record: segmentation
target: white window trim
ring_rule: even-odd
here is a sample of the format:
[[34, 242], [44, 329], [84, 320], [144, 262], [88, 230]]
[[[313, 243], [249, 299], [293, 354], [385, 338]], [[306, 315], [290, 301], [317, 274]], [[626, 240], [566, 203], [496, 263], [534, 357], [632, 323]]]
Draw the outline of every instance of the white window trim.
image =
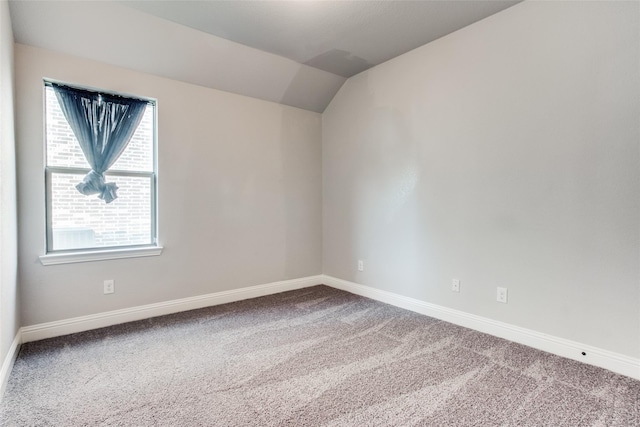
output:
[[76, 251], [63, 253], [57, 252], [39, 256], [40, 261], [44, 266], [51, 265], [77, 263], [129, 258], [156, 256], [162, 255], [163, 246], [152, 246], [146, 247], [124, 248], [86, 251]]
[[[154, 231], [153, 245], [122, 247], [113, 247], [77, 249], [66, 251], [55, 251], [50, 249], [51, 229], [49, 222], [50, 202], [51, 198], [48, 193], [49, 189], [47, 181], [45, 178], [45, 200], [47, 205], [45, 217], [46, 223], [45, 254], [38, 257], [43, 266], [52, 265], [99, 261], [117, 259], [156, 256], [161, 255], [163, 247], [156, 244], [159, 232], [157, 219], [158, 211], [157, 197], [158, 191], [156, 186], [158, 177], [157, 144], [157, 103], [156, 99], [121, 93], [85, 86], [78, 86], [69, 84], [69, 86], [76, 87], [87, 90], [138, 99], [146, 101], [154, 107], [153, 148], [153, 170], [150, 175], [152, 188], [152, 227]], [[150, 174], [146, 172], [108, 170], [106, 174], [132, 176], [138, 175], [145, 176]], [[44, 78], [44, 87], [51, 83], [68, 84], [56, 80]], [[45, 176], [57, 167], [45, 167]], [[75, 168], [59, 168], [69, 172]], [[45, 164], [46, 166], [46, 146], [47, 142], [45, 136]]]

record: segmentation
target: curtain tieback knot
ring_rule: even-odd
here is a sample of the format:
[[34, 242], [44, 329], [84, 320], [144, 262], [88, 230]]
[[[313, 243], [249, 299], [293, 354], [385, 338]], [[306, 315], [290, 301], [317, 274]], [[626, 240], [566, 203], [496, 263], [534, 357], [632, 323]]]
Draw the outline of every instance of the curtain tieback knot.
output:
[[91, 195], [98, 194], [98, 197], [108, 203], [110, 203], [117, 198], [117, 192], [118, 186], [114, 183], [106, 183], [104, 175], [93, 170], [85, 176], [81, 182], [76, 185], [76, 189], [81, 193], [85, 195]]

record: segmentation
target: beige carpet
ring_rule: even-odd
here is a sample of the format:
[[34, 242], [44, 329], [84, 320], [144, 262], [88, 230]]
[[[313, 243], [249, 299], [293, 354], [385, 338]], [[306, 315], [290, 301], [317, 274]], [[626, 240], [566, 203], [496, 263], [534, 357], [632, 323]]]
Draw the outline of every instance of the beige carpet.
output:
[[324, 286], [316, 287], [26, 344], [20, 350], [0, 411], [1, 426], [415, 426], [639, 426], [640, 382], [619, 375]]

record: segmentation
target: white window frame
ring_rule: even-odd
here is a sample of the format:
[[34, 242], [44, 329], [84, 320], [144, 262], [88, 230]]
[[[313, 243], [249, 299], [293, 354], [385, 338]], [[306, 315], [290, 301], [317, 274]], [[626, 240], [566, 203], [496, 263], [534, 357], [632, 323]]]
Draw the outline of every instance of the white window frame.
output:
[[[90, 87], [71, 84], [50, 79], [43, 79], [43, 86], [44, 159], [45, 205], [45, 254], [39, 257], [42, 265], [48, 265], [96, 261], [125, 258], [153, 256], [160, 255], [163, 248], [158, 243], [157, 190], [158, 173], [157, 150], [157, 100], [148, 98]], [[90, 172], [91, 168], [48, 166], [47, 150], [48, 146], [47, 134], [46, 87], [52, 83], [58, 83], [84, 90], [142, 100], [153, 106], [153, 139], [152, 143], [153, 157], [153, 172], [139, 171], [109, 170], [104, 176], [114, 176], [146, 177], [150, 179], [151, 227], [151, 244], [114, 246], [106, 246], [89, 248], [58, 250], [53, 250], [52, 203], [52, 174], [86, 174]]]

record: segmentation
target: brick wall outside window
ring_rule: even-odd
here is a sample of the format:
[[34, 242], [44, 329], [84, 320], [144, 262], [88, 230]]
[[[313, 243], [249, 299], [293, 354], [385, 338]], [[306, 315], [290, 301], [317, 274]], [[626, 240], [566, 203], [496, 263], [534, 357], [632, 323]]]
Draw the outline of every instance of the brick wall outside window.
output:
[[[96, 196], [84, 196], [76, 190], [75, 185], [82, 180], [84, 175], [52, 172], [50, 182], [51, 187], [50, 214], [53, 238], [53, 250], [71, 249], [93, 247], [123, 246], [153, 243], [152, 238], [152, 185], [150, 177], [116, 176], [106, 176], [108, 182], [115, 182], [118, 187], [118, 198], [108, 205]], [[47, 167], [90, 168], [76, 139], [61, 110], [52, 87], [46, 87], [46, 123]], [[148, 106], [139, 126], [126, 149], [110, 170], [153, 172], [153, 153], [154, 109]]]

